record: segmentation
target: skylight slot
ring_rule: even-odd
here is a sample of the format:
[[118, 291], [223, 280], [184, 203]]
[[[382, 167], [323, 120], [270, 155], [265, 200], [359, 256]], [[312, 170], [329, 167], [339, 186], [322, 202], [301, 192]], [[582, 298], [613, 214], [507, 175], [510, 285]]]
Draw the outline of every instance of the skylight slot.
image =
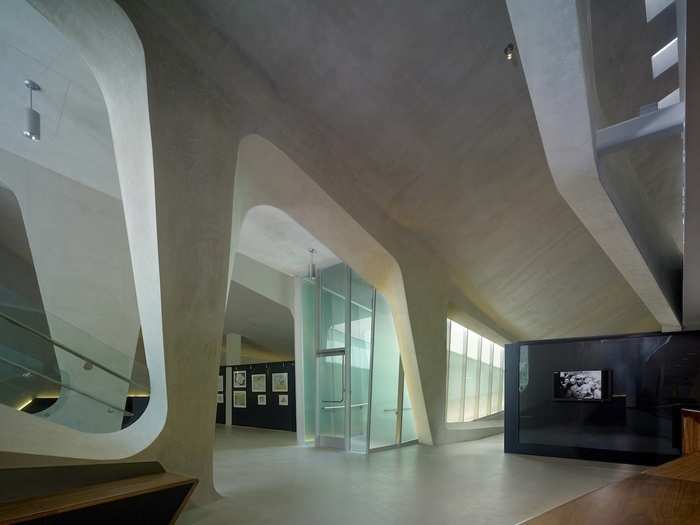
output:
[[671, 106], [680, 102], [680, 91], [678, 88], [673, 91], [664, 97], [660, 100], [659, 100], [657, 105], [658, 109], [662, 109]]
[[653, 55], [651, 59], [653, 78], [655, 79], [672, 66], [678, 63], [678, 38], [676, 37]]
[[673, 0], [645, 0], [646, 18], [647, 22], [649, 22], [670, 5], [675, 1]]

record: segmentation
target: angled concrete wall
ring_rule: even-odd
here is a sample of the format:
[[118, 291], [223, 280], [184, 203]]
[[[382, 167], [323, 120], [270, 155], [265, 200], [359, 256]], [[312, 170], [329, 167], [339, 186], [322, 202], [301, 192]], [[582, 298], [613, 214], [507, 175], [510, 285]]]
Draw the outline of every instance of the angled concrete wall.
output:
[[451, 288], [440, 262], [410, 245], [399, 251], [390, 253], [307, 174], [278, 148], [260, 136], [252, 135], [242, 140], [239, 150], [234, 196], [230, 265], [236, 265], [236, 240], [247, 211], [256, 206], [269, 205], [284, 211], [388, 298], [393, 313], [419, 440], [427, 444], [439, 444], [472, 437], [470, 431], [447, 428], [445, 421], [446, 346], [445, 325], [449, 302], [454, 313], [464, 312], [461, 320], [501, 342], [506, 341], [494, 328], [488, 329], [488, 322], [480, 312]]
[[[393, 307], [398, 324], [404, 323], [403, 334], [406, 349], [412, 347], [408, 338], [412, 338], [416, 355], [406, 355], [404, 360], [410, 393], [419, 408], [421, 397], [429, 408], [422, 412], [416, 408], [417, 425], [425, 443], [444, 443], [464, 438], [468, 435], [447, 428], [445, 422], [446, 339], [444, 325], [450, 296], [454, 293], [447, 266], [425, 243], [385, 215], [357, 184], [353, 172], [367, 168], [352, 159], [358, 156], [350, 144], [344, 143], [281, 99], [266, 77], [243, 56], [238, 48], [212, 31], [195, 16], [187, 3], [123, 2], [124, 7], [140, 31], [149, 56], [147, 41], [155, 43], [158, 34], [160, 48], [153, 48], [162, 60], [167, 55], [178, 55], [183, 69], [193, 67], [213, 91], [211, 102], [227, 120], [229, 148], [240, 145], [242, 138], [255, 133], [273, 145], [333, 201], [351, 221], [373, 240], [362, 253], [347, 254], [336, 248], [346, 241], [331, 225], [315, 225], [326, 232], [322, 235], [299, 216], [318, 205], [316, 197], [303, 195], [297, 187], [283, 197], [286, 204], [279, 207], [360, 272], [365, 279], [382, 291], [390, 287], [405, 293]], [[499, 334], [503, 330], [487, 316], [480, 312], [470, 316]], [[233, 232], [240, 228], [246, 209], [233, 206]], [[272, 171], [262, 180], [274, 195], [279, 179]], [[401, 273], [390, 270], [391, 264], [373, 264], [378, 257], [393, 258]], [[314, 221], [322, 222], [328, 218], [322, 206]], [[470, 312], [478, 311], [465, 296], [458, 305], [471, 305]], [[153, 74], [162, 73], [165, 66], [159, 63]], [[234, 255], [236, 250], [234, 234], [231, 245]], [[178, 101], [181, 106], [189, 99], [185, 96]], [[242, 188], [237, 182], [234, 194]], [[264, 197], [258, 203], [266, 204]]]
[[235, 256], [235, 262], [231, 275], [232, 280], [281, 305], [291, 309], [293, 308], [294, 295], [294, 287], [293, 278], [254, 260], [243, 254], [237, 253]]

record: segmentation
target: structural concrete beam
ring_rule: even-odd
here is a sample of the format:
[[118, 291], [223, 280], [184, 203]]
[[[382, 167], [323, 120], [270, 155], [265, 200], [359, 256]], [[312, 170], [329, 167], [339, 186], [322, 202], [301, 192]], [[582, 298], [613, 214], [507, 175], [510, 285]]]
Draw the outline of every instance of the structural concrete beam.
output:
[[665, 274], [664, 254], [655, 250], [653, 240], [646, 238], [642, 228], [632, 233], [601, 181], [596, 148], [594, 117], [599, 113], [595, 93], [587, 17], [587, 3], [567, 0], [507, 0], [507, 5], [549, 168], [559, 192], [635, 291], [663, 328], [676, 329], [680, 327], [679, 302], [677, 291]]
[[682, 101], [675, 104], [601, 129], [596, 132], [596, 149], [599, 154], [609, 153], [643, 140], [681, 132], [685, 118], [685, 105]]

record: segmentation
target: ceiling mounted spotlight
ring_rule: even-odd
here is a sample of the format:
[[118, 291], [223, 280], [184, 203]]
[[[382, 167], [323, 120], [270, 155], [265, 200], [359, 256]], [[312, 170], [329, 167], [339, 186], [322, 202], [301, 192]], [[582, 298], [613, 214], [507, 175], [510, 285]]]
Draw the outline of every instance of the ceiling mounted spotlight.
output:
[[514, 56], [515, 49], [513, 43], [509, 43], [504, 49], [504, 53], [506, 57], [509, 61], [513, 60]]
[[34, 81], [28, 79], [23, 82], [29, 91], [29, 107], [25, 110], [26, 118], [25, 127], [22, 134], [33, 141], [39, 141], [41, 136], [40, 129], [40, 115], [37, 111], [33, 109], [33, 92], [41, 90], [40, 86]]

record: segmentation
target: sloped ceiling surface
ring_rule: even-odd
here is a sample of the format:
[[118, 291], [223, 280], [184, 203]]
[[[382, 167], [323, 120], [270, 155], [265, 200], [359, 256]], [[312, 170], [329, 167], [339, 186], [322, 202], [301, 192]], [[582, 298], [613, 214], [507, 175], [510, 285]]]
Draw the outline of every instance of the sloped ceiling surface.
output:
[[265, 265], [291, 276], [303, 276], [307, 275], [311, 258], [310, 249], [314, 249], [314, 262], [319, 270], [342, 262], [333, 253], [284, 212], [269, 206], [257, 206], [248, 212], [242, 225], [238, 247], [239, 252]]
[[415, 0], [328, 2], [318, 0], [203, 0], [196, 5], [202, 16], [240, 50], [272, 84], [281, 99], [310, 115], [341, 136], [373, 168], [355, 173], [356, 188], [392, 218], [427, 243], [449, 264], [456, 285], [504, 329], [522, 338], [570, 336], [657, 329], [657, 325], [644, 306], [559, 195], [548, 170], [522, 69], [504, 59], [503, 48], [514, 39], [504, 2], [495, 0], [426, 2]]
[[[3, 102], [0, 106], [0, 147], [84, 185], [120, 199], [120, 192], [108, 115], [101, 91], [91, 71], [78, 52], [58, 30], [24, 0], [3, 0], [0, 4], [0, 96]], [[32, 79], [42, 87], [34, 96], [33, 106], [41, 115], [41, 142], [35, 143], [23, 137], [24, 112], [29, 102], [28, 91], [23, 83], [25, 79]]]

